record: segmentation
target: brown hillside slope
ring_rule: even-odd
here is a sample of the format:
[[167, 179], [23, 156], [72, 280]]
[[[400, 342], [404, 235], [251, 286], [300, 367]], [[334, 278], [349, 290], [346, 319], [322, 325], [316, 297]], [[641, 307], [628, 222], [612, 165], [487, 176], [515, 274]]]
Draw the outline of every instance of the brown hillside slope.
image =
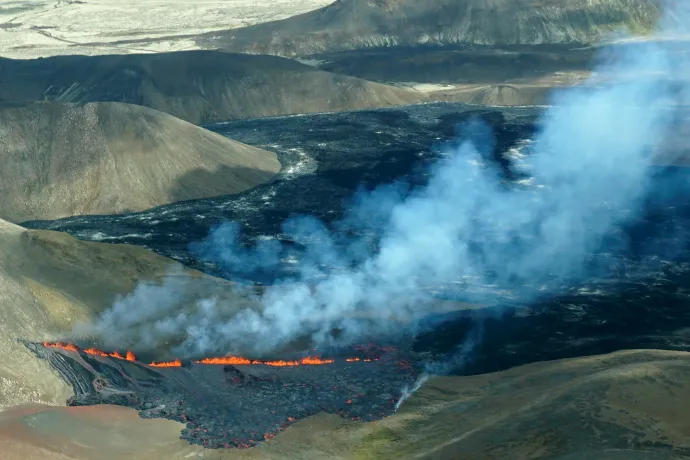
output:
[[161, 112], [133, 105], [114, 103], [93, 103], [82, 105], [58, 103], [37, 103], [25, 106], [0, 108], [0, 157], [3, 166], [0, 172], [0, 218], [16, 222], [37, 219], [50, 219], [83, 214], [109, 214], [141, 210], [176, 201], [236, 193], [249, 189], [272, 178], [281, 167], [274, 154], [233, 141]]

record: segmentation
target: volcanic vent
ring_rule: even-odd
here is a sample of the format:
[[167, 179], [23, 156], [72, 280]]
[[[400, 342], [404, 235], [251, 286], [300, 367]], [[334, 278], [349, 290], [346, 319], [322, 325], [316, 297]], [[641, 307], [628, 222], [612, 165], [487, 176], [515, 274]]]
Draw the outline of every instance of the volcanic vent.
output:
[[101, 404], [112, 404], [136, 408], [144, 418], [162, 417], [187, 424], [180, 437], [209, 448], [252, 447], [262, 440], [271, 438], [297, 420], [322, 411], [338, 414], [348, 419], [370, 421], [392, 414], [404, 388], [416, 381], [420, 369], [413, 358], [395, 348], [372, 345], [353, 346], [347, 356], [317, 357], [277, 360], [252, 360], [236, 356], [214, 357], [184, 362], [180, 360], [145, 363], [139, 361], [133, 353], [107, 352], [93, 348], [82, 348], [66, 343], [39, 343], [25, 342], [26, 346], [41, 358], [46, 359], [73, 388], [76, 395], [66, 403], [73, 406]]

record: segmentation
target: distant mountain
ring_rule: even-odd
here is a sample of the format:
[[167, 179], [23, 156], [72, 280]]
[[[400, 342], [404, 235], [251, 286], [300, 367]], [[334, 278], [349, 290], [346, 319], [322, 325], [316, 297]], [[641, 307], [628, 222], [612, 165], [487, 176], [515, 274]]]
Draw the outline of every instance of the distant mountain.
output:
[[89, 103], [84, 105], [61, 103], [34, 103], [24, 106], [0, 108], [0, 218], [16, 222], [37, 219], [51, 219], [80, 214], [108, 214], [140, 210], [172, 202], [241, 192], [269, 180], [281, 168], [275, 154], [239, 143], [161, 112], [143, 107], [118, 103]]
[[243, 28], [205, 34], [196, 41], [202, 46], [236, 52], [247, 52], [288, 56], [302, 56], [342, 50], [427, 44], [502, 44], [589, 43], [600, 38], [602, 34], [626, 28], [636, 31], [648, 30], [659, 14], [659, 0], [339, 0], [323, 8], [282, 20], [260, 24]]
[[412, 91], [327, 72], [292, 60], [278, 57], [234, 54], [210, 51], [190, 51], [171, 53], [129, 55], [83, 56], [61, 56], [31, 60], [0, 59], [0, 101], [24, 103], [28, 101], [45, 100], [82, 103], [107, 101], [122, 102], [150, 107], [176, 116], [187, 121], [197, 124], [236, 119], [291, 114], [350, 110], [407, 104], [424, 100], [423, 96]]

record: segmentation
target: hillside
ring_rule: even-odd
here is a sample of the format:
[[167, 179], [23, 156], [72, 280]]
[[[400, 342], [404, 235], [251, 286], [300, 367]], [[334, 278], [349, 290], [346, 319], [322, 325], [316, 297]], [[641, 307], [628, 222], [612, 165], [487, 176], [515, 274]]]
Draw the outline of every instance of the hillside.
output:
[[[16, 339], [45, 340], [60, 338], [71, 330], [74, 323], [86, 321], [93, 315], [112, 305], [117, 296], [131, 292], [140, 280], [157, 281], [177, 270], [173, 276], [195, 279], [186, 292], [195, 299], [195, 289], [202, 289], [207, 294], [216, 291], [223, 293], [228, 289], [228, 282], [208, 277], [192, 270], [183, 270], [178, 263], [141, 248], [132, 246], [82, 242], [62, 233], [47, 231], [34, 231], [0, 220], [0, 345], [3, 351], [0, 355], [0, 410], [8, 406], [30, 403], [42, 403], [63, 405], [71, 390], [46, 363], [36, 358]], [[180, 303], [190, 299], [180, 295]]]
[[327, 72], [292, 60], [271, 56], [242, 55], [210, 51], [192, 51], [171, 53], [92, 56], [62, 56], [31, 60], [0, 59], [0, 102], [17, 103], [39, 100], [46, 100], [78, 103], [111, 101], [141, 105], [165, 112], [195, 124], [246, 118], [292, 114], [351, 110], [413, 103], [425, 100], [422, 95], [403, 89]]
[[570, 460], [599, 459], [603, 460], [681, 458], [688, 454], [690, 422], [677, 403], [690, 395], [690, 353], [655, 350], [634, 350], [602, 355], [531, 364], [498, 373], [458, 378], [441, 378], [433, 380], [392, 419], [370, 429], [357, 451], [361, 457], [388, 459], [409, 458], [436, 460], [466, 458], [482, 460], [546, 458]]
[[91, 103], [83, 105], [59, 103], [37, 103], [24, 106], [0, 108], [0, 156], [3, 166], [0, 172], [0, 218], [15, 222], [88, 214], [110, 214], [141, 210], [172, 202], [241, 192], [269, 180], [281, 167], [274, 154], [233, 141], [161, 112], [138, 106], [116, 103]]
[[236, 52], [248, 52], [289, 56], [302, 56], [342, 50], [427, 44], [481, 44], [485, 45], [526, 44], [587, 43], [599, 40], [604, 34], [626, 28], [638, 32], [649, 30], [658, 15], [658, 0], [375, 0], [337, 0], [331, 5], [290, 18], [222, 32], [209, 32], [195, 41], [202, 46]]

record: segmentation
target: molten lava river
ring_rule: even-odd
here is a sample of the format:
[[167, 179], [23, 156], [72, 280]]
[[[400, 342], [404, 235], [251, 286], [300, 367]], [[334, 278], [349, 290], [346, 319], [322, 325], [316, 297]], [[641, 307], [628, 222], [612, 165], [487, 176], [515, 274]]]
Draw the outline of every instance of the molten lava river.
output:
[[190, 442], [210, 448], [252, 447], [263, 440], [271, 438], [297, 420], [322, 411], [338, 414], [347, 419], [371, 421], [392, 414], [403, 388], [416, 380], [420, 370], [412, 358], [393, 348], [373, 345], [353, 346], [349, 356], [328, 358], [304, 357], [288, 360], [254, 360], [235, 356], [213, 357], [187, 362], [180, 360], [143, 363], [131, 352], [107, 352], [93, 348], [83, 348], [67, 343], [36, 343], [26, 342], [26, 346], [42, 359], [46, 359], [73, 388], [76, 395], [66, 402], [71, 406], [102, 404], [112, 404], [136, 408], [144, 418], [160, 417], [178, 421], [187, 425], [180, 436]]

